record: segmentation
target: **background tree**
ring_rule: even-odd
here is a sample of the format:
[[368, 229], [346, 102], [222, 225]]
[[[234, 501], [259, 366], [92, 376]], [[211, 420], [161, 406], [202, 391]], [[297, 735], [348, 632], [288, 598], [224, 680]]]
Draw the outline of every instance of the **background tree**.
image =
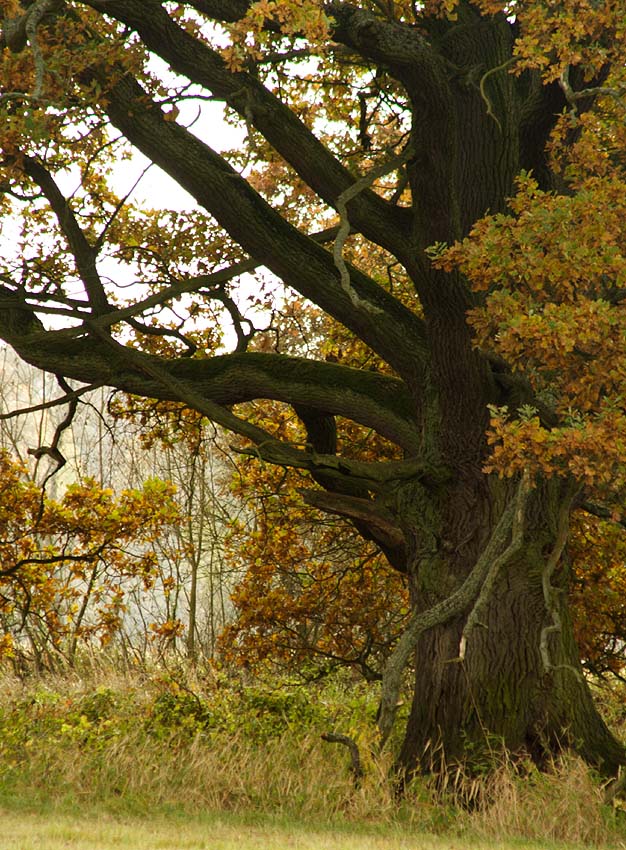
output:
[[[170, 485], [155, 481], [146, 484], [143, 490], [125, 490], [115, 499], [112, 491], [99, 487], [94, 480], [70, 486], [60, 501], [45, 498], [38, 486], [28, 479], [24, 465], [13, 460], [3, 451], [0, 455], [2, 478], [0, 529], [1, 568], [0, 573], [0, 655], [10, 657], [21, 670], [30, 656], [38, 669], [55, 669], [59, 661], [73, 665], [78, 647], [107, 644], [122, 628], [127, 609], [126, 597], [134, 582], [151, 588], [159, 579], [153, 542], [178, 516]], [[178, 626], [171, 620], [157, 620], [150, 625], [156, 633], [167, 633]]]
[[[238, 522], [233, 523], [225, 539], [225, 558], [241, 577], [232, 593], [235, 615], [219, 638], [222, 656], [252, 670], [277, 667], [306, 679], [316, 679], [342, 667], [351, 667], [370, 681], [380, 679], [384, 663], [407, 622], [406, 580], [391, 567], [372, 542], [355, 537], [353, 529], [345, 520], [303, 505], [302, 493], [314, 504], [316, 491], [309, 492], [302, 475], [276, 467], [261, 466], [253, 459], [239, 463], [232, 487], [247, 508]], [[265, 409], [274, 422], [284, 421], [280, 432], [286, 436], [299, 424], [288, 410]]]
[[[138, 402], [114, 396], [103, 388], [82, 395], [67, 426], [57, 431], [66, 419], [65, 407], [47, 405], [58, 391], [57, 379], [22, 362], [11, 349], [3, 349], [0, 371], [0, 447], [13, 462], [20, 461], [19, 473], [30, 485], [34, 499], [37, 487], [43, 484], [46, 498], [60, 501], [69, 485], [86, 493], [114, 494], [111, 509], [120, 507], [116, 501], [121, 491], [145, 492], [147, 498], [164, 499], [173, 516], [153, 527], [148, 541], [149, 518], [145, 508], [139, 513], [147, 525], [130, 523], [125, 533], [125, 551], [150, 549], [153, 559], [150, 581], [136, 581], [132, 570], [115, 574], [124, 611], [111, 635], [109, 647], [122, 652], [130, 660], [142, 663], [154, 655], [155, 645], [167, 654], [212, 657], [218, 635], [233, 612], [229, 594], [234, 582], [233, 566], [226, 562], [223, 539], [227, 528], [244, 508], [228, 492], [226, 477], [232, 467], [224, 463], [224, 450], [218, 448], [213, 429], [199, 426], [199, 419], [178, 406], [155, 421], [155, 403], [146, 403], [136, 415], [131, 412]], [[41, 542], [46, 536], [43, 526], [25, 522], [25, 536]], [[55, 444], [59, 455], [51, 457], [44, 449]], [[163, 481], [163, 491], [145, 482]], [[86, 632], [84, 644], [93, 644]], [[77, 633], [77, 645], [84, 641]], [[59, 563], [61, 573], [67, 566]]]
[[[491, 0], [426, 2], [193, 0], [173, 5], [151, 0], [5, 2], [2, 111], [3, 213], [19, 216], [20, 235], [3, 263], [0, 334], [25, 360], [65, 378], [183, 404], [247, 441], [245, 450], [260, 461], [309, 472], [319, 488], [305, 499], [344, 516], [406, 577], [412, 616], [384, 670], [379, 729], [384, 741], [392, 725], [402, 675], [411, 654], [417, 657], [414, 698], [398, 763], [405, 768], [430, 767], [436, 754], [455, 761], [493, 735], [538, 757], [566, 743], [610, 774], [624, 762], [624, 752], [599, 719], [580, 668], [565, 592], [570, 579], [566, 547], [571, 513], [583, 509], [619, 522], [624, 485], [623, 412], [623, 136], [623, 5], [617, 2], [553, 4], [530, 0], [510, 6]], [[367, 346], [386, 366], [383, 372], [272, 351], [271, 327], [263, 350], [250, 350], [260, 307], [272, 307], [271, 281], [265, 276], [235, 295], [242, 274], [263, 265], [287, 288], [312, 302]], [[146, 209], [115, 192], [112, 178], [130, 143], [186, 189], [198, 205], [188, 213]], [[222, 100], [248, 133], [246, 155], [222, 155], [184, 124], [188, 100]], [[285, 441], [272, 423], [255, 423], [249, 404], [260, 398], [291, 405], [304, 425], [304, 439]], [[396, 449], [390, 460], [351, 456], [339, 438], [345, 420], [374, 431]], [[378, 271], [343, 254], [351, 233], [359, 234], [384, 257]], [[398, 268], [414, 289], [409, 300], [395, 278]], [[230, 337], [219, 332], [216, 321], [231, 324]], [[268, 165], [246, 178], [256, 160]]]

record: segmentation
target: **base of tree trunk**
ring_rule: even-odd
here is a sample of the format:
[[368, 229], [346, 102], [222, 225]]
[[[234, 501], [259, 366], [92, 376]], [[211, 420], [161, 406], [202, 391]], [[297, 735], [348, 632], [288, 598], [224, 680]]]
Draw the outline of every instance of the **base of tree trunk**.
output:
[[[515, 572], [504, 573], [481, 624], [472, 631], [464, 660], [458, 660], [464, 622], [462, 618], [431, 629], [420, 638], [415, 655], [415, 678], [412, 705], [398, 761], [398, 768], [406, 777], [417, 772], [438, 772], [462, 765], [467, 769], [484, 771], [486, 764], [497, 766], [502, 751], [529, 757], [542, 768], [564, 749], [572, 749], [605, 776], [615, 776], [626, 760], [625, 748], [612, 735], [594, 705], [588, 683], [584, 678], [565, 605], [560, 606], [560, 630], [546, 635], [546, 611], [542, 591]], [[549, 650], [549, 669], [541, 652], [542, 637]]]

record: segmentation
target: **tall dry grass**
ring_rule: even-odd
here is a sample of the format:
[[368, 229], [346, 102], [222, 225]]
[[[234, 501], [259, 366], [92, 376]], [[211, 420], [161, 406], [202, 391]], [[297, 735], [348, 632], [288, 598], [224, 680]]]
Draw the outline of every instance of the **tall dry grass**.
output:
[[489, 776], [485, 777], [477, 784], [475, 806], [466, 819], [467, 826], [477, 835], [483, 838], [519, 838], [579, 844], [586, 846], [625, 845], [626, 825], [617, 811], [605, 805], [603, 789], [597, 777], [581, 759], [572, 754], [563, 754], [544, 772], [527, 763], [524, 769], [506, 762]]
[[[301, 706], [276, 702], [256, 692], [240, 695], [214, 691], [212, 682], [206, 694], [201, 691], [202, 683], [174, 687], [156, 678], [138, 682], [122, 675], [90, 678], [88, 685], [75, 676], [65, 679], [45, 679], [27, 684], [6, 678], [0, 681], [0, 799], [26, 797], [55, 805], [102, 804], [131, 811], [181, 809], [192, 814], [210, 811], [227, 811], [238, 814], [265, 813], [329, 824], [349, 820], [386, 824], [398, 820], [398, 808], [388, 755], [373, 757], [373, 731], [368, 718], [360, 716], [364, 707], [346, 708], [343, 693], [318, 695]], [[356, 789], [345, 748], [323, 742], [321, 734], [345, 722], [359, 741], [366, 768], [365, 778]], [[411, 810], [409, 819], [428, 827], [439, 811], [425, 800]], [[304, 716], [301, 729], [295, 716], [301, 710]]]
[[[466, 785], [464, 798], [473, 804], [464, 808], [449, 787], [442, 791], [442, 783], [414, 780], [403, 798], [398, 800], [389, 754], [373, 755], [371, 717], [368, 711], [349, 706], [345, 692], [328, 690], [311, 697], [311, 704], [302, 703], [302, 725], [288, 713], [301, 711], [298, 703], [285, 702], [285, 715], [276, 710], [284, 703], [240, 690], [230, 694], [211, 685], [203, 694], [186, 686], [174, 688], [161, 680], [117, 678], [87, 686], [75, 679], [24, 684], [6, 679], [0, 681], [0, 804], [14, 806], [25, 800], [70, 811], [92, 805], [126, 813], [181, 811], [191, 814], [226, 811], [238, 815], [260, 814], [328, 826], [348, 822], [402, 826], [421, 831], [451, 832], [497, 841], [519, 838], [591, 846], [626, 845], [626, 828], [619, 812], [604, 805], [601, 785], [581, 760], [565, 755], [547, 773], [505, 762], [493, 772]], [[364, 780], [355, 788], [346, 749], [320, 740], [333, 723], [359, 740], [365, 768]]]

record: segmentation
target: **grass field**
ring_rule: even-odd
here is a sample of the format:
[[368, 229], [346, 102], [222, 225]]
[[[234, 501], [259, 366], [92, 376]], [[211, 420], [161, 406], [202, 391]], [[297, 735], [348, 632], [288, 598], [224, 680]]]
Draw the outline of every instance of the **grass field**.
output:
[[242, 821], [237, 819], [205, 818], [184, 819], [176, 817], [117, 819], [108, 814], [76, 816], [0, 810], [0, 850], [562, 850], [576, 850], [584, 845], [527, 842], [518, 840], [509, 842], [476, 840], [466, 837], [440, 837], [393, 830], [374, 833], [362, 832], [355, 827], [339, 831], [328, 829], [316, 831], [304, 826]]
[[[0, 850], [227, 850], [497, 850], [608, 847], [626, 850], [626, 810], [605, 805], [601, 781], [578, 759], [567, 753], [543, 773], [529, 762], [500, 760], [483, 763], [489, 770], [471, 776], [461, 773], [452, 786], [418, 776], [399, 800], [389, 752], [378, 754], [371, 741], [372, 707], [363, 695], [337, 685], [316, 691], [221, 687], [204, 690], [197, 684], [165, 678], [93, 682], [74, 679], [20, 681], [0, 676]], [[344, 730], [359, 742], [366, 772], [356, 788], [345, 752], [322, 741], [322, 735], [329, 727]]]

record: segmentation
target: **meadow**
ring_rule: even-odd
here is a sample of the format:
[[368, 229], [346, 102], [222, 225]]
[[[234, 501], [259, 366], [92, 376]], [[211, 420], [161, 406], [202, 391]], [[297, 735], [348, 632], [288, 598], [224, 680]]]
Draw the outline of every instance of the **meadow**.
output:
[[[180, 670], [128, 676], [107, 673], [21, 678], [5, 674], [0, 683], [0, 812], [3, 850], [74, 848], [92, 850], [173, 848], [317, 848], [351, 850], [475, 848], [626, 847], [626, 820], [619, 805], [605, 805], [602, 784], [581, 761], [566, 755], [545, 774], [528, 764], [490, 763], [486, 752], [484, 770], [443, 785], [414, 779], [403, 798], [398, 800], [388, 753], [376, 754], [373, 737], [374, 691], [366, 686], [341, 681], [307, 689], [284, 682], [272, 685], [229, 680], [212, 672], [201, 676]], [[324, 742], [320, 736], [329, 730], [348, 734], [358, 743], [365, 769], [363, 781], [355, 785], [346, 748]]]
[[574, 850], [582, 845], [519, 840], [487, 840], [469, 836], [438, 836], [391, 828], [374, 832], [361, 830], [355, 825], [347, 825], [342, 829], [323, 829], [307, 824], [238, 819], [212, 816], [183, 819], [179, 816], [143, 818], [119, 818], [103, 813], [45, 814], [29, 812], [27, 817], [14, 812], [0, 811], [3, 850], [144, 850], [470, 850]]

